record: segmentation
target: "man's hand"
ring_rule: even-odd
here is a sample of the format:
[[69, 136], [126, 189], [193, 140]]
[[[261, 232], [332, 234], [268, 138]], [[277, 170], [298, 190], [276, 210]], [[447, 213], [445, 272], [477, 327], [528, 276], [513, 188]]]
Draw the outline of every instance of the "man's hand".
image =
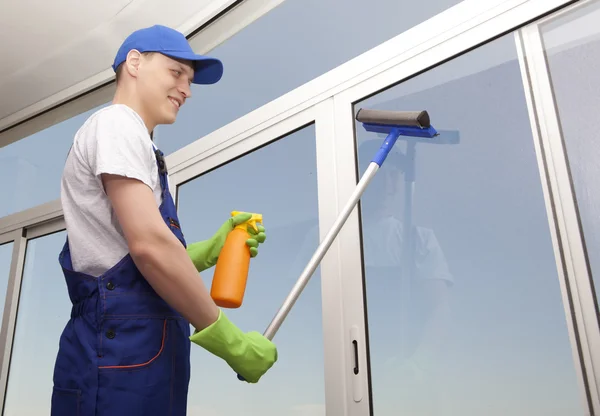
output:
[[255, 331], [244, 333], [227, 318], [221, 309], [216, 323], [201, 331], [196, 330], [190, 337], [191, 341], [226, 361], [232, 369], [250, 383], [257, 383], [260, 379], [276, 362], [278, 358], [277, 346], [261, 334]]
[[[211, 238], [207, 240], [201, 241], [188, 245], [187, 252], [199, 273], [215, 265], [228, 235], [236, 226], [242, 224], [247, 221], [253, 216], [249, 213], [241, 213], [228, 219], [223, 224]], [[251, 236], [245, 241], [249, 248], [251, 257], [257, 257], [259, 244], [263, 243], [266, 239], [265, 228], [261, 225], [257, 223], [258, 232], [248, 224], [247, 230]]]

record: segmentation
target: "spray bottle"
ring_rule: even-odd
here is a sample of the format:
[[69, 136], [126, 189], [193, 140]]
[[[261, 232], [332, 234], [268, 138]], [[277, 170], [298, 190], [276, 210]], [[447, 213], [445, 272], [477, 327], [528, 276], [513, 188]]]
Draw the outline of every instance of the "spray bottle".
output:
[[[252, 214], [251, 218], [245, 222], [238, 225], [229, 233], [219, 256], [214, 273], [211, 288], [211, 297], [218, 306], [226, 308], [239, 308], [243, 302], [250, 262], [250, 250], [245, 241], [251, 237], [247, 230], [248, 223], [258, 232], [256, 222], [262, 223], [262, 214]], [[235, 216], [241, 212], [234, 211], [230, 215]]]

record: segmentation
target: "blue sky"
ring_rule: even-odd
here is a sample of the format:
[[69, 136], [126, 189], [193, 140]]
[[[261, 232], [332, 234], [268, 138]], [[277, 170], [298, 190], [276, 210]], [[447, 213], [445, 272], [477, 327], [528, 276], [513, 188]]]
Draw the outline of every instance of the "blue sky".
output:
[[[410, 351], [401, 349], [402, 334], [418, 334], [425, 322], [422, 317], [424, 300], [411, 290], [409, 316], [392, 304], [400, 298], [399, 260], [404, 192], [402, 185], [385, 200], [385, 180], [392, 164], [386, 164], [363, 199], [367, 301], [375, 415], [425, 412], [424, 406], [438, 407], [448, 415], [567, 415], [582, 414], [535, 153], [513, 37], [507, 36], [375, 96], [357, 106], [395, 110], [427, 109], [437, 129], [459, 133], [459, 145], [418, 145], [413, 221], [427, 238], [427, 246], [420, 251], [421, 280], [444, 274], [452, 275], [451, 300], [441, 315], [444, 319], [434, 371], [423, 373], [419, 383], [400, 372], [409, 364]], [[380, 10], [355, 1], [351, 7], [337, 7], [342, 3], [289, 0], [211, 53], [225, 60], [226, 72], [222, 83], [194, 90], [195, 97], [183, 109], [176, 125], [157, 129], [157, 142], [168, 154], [457, 2], [440, 0], [427, 9], [382, 0]], [[310, 126], [184, 185], [179, 194], [179, 213], [188, 242], [207, 238], [226, 220], [231, 210], [262, 212], [269, 237], [252, 263], [244, 306], [225, 313], [244, 330], [264, 331], [318, 244], [315, 127]], [[257, 386], [242, 384], [224, 362], [193, 347], [189, 407], [193, 415], [324, 415], [324, 399], [320, 277], [318, 270], [276, 337], [281, 359]], [[51, 389], [52, 369], [59, 335], [71, 309], [57, 259], [66, 235], [62, 232], [29, 242], [5, 415], [23, 415], [47, 413]], [[18, 168], [17, 182], [1, 205], [2, 216], [58, 197], [61, 166], [74, 134], [90, 111], [1, 150], [2, 169]], [[378, 138], [357, 126], [357, 142]], [[369, 161], [372, 152], [360, 152], [359, 162]], [[391, 216], [375, 214], [387, 203]], [[212, 270], [201, 275], [207, 285], [211, 284]]]

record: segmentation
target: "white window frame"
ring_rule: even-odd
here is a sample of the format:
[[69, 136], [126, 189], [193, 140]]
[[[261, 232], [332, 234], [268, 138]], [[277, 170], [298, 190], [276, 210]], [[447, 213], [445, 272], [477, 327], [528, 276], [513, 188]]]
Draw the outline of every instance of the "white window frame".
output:
[[3, 237], [9, 237], [14, 243], [8, 284], [0, 334], [0, 391], [2, 399], [0, 402], [0, 414], [3, 414], [6, 388], [9, 372], [9, 367], [15, 330], [21, 283], [21, 279], [24, 267], [26, 246], [26, 240], [23, 229], [18, 229], [3, 235]]
[[[172, 183], [178, 185], [308, 123], [316, 122], [320, 235], [324, 236], [356, 186], [356, 170], [352, 108], [353, 103], [526, 24], [572, 2], [567, 0], [465, 0], [459, 4], [245, 115], [166, 157]], [[321, 264], [327, 413], [361, 416], [370, 414], [368, 372], [362, 371], [356, 376], [352, 371], [354, 361], [351, 337], [358, 337], [359, 367], [367, 370], [366, 342], [362, 290], [361, 262], [358, 215], [355, 209]], [[16, 318], [16, 307], [27, 237], [38, 236], [64, 229], [60, 201], [56, 200], [0, 219], [0, 234], [15, 233], [15, 253], [11, 271], [12, 291], [7, 297], [6, 316], [0, 340], [12, 340]], [[261, 9], [258, 0], [244, 0], [239, 7], [213, 24], [213, 36], [201, 31], [196, 40], [208, 50], [222, 42], [238, 30], [283, 1], [267, 1]], [[41, 130], [77, 107], [77, 100], [35, 119], [0, 134], [0, 144], [16, 140], [23, 131]], [[589, 339], [599, 334], [579, 338], [585, 312], [571, 316], [572, 302], [584, 302], [576, 306], [588, 311], [585, 295], [574, 297], [565, 295], [565, 307], [574, 349], [580, 340], [590, 349]], [[105, 102], [114, 86], [110, 85], [88, 95], [83, 99], [96, 103], [85, 110]], [[587, 386], [586, 399], [590, 388], [598, 393], [595, 378], [587, 367], [579, 372], [582, 386]], [[9, 360], [11, 341], [0, 347], [4, 364]], [[6, 389], [7, 365], [3, 365], [0, 380], [3, 397]], [[246, 20], [240, 20], [241, 6], [255, 7]], [[557, 175], [561, 172], [546, 172], [540, 167], [542, 175]], [[592, 364], [591, 352], [584, 360], [586, 364]], [[595, 412], [600, 411], [594, 398], [593, 407]], [[225, 24], [228, 15], [236, 19]], [[571, 280], [569, 271], [561, 277]], [[573, 322], [577, 322], [578, 333], [574, 330]], [[553, 187], [544, 192], [557, 192]], [[579, 357], [574, 353], [579, 370]]]
[[571, 334], [574, 358], [580, 375], [580, 390], [585, 401], [589, 401], [589, 411], [593, 414], [600, 414], [600, 335], [596, 301], [582, 232], [579, 222], [575, 192], [572, 186], [560, 123], [540, 28], [544, 25], [589, 4], [594, 0], [584, 0], [524, 27], [517, 35], [516, 39], [528, 102], [528, 107], [538, 155], [538, 164], [546, 169], [540, 169], [556, 257], [568, 327]]
[[[355, 178], [356, 174], [353, 108], [353, 104], [392, 86], [490, 40], [502, 35], [563, 5], [566, 2], [535, 1], [523, 2], [503, 2], [499, 7], [506, 7], [501, 13], [497, 8], [492, 14], [476, 13], [469, 23], [462, 26], [464, 30], [459, 33], [455, 32], [428, 48], [420, 49], [408, 59], [334, 96], [338, 180], [338, 206], [343, 205], [349, 198], [357, 182], [350, 182], [347, 178]], [[564, 266], [558, 255], [557, 263], [570, 341], [581, 394], [581, 399], [585, 409], [593, 408], [595, 412], [599, 411], [596, 399], [598, 392], [594, 374], [590, 370], [592, 362], [589, 355], [584, 359], [587, 371], [583, 369], [578, 350], [582, 341], [589, 348], [595, 348], [595, 338], [599, 336], [597, 321], [590, 318], [588, 324], [592, 335], [581, 341], [574, 328], [575, 322], [581, 329], [583, 312], [572, 314], [571, 309], [574, 303], [588, 315], [595, 314], [589, 286], [583, 286], [584, 295], [572, 297], [568, 293], [573, 285], [571, 274], [565, 275], [562, 271]], [[348, 334], [357, 328], [360, 334], [365, 334], [365, 315], [362, 290], [363, 268], [360, 241], [360, 227], [358, 214], [355, 210], [340, 234], [345, 261], [341, 264], [344, 286], [344, 304], [349, 306], [344, 309], [345, 329]], [[354, 402], [354, 397], [363, 398], [363, 392], [368, 392], [368, 378], [364, 371], [360, 379], [347, 371], [346, 375], [347, 383], [353, 387], [348, 392], [347, 401], [350, 407], [354, 406], [357, 410], [349, 415], [369, 415], [367, 406]], [[564, 212], [555, 213], [549, 202], [549, 190], [544, 188], [551, 230], [555, 230], [554, 215], [563, 216]], [[366, 346], [359, 343], [360, 365], [364, 369], [367, 363]], [[564, 172], [546, 172], [544, 165], [540, 163], [540, 173], [545, 184], [547, 175], [563, 175]], [[559, 241], [553, 240], [555, 251], [560, 251]], [[572, 234], [577, 228], [570, 224], [569, 229]], [[589, 393], [594, 400], [588, 400]], [[591, 337], [594, 342], [587, 344]], [[538, 161], [540, 156], [538, 147]]]
[[4, 234], [0, 234], [0, 241], [5, 242], [14, 242], [13, 251], [5, 303], [0, 334], [0, 415], [2, 415], [4, 410], [6, 390], [8, 385], [8, 381], [13, 343], [17, 319], [18, 308], [26, 256], [27, 244], [29, 240], [65, 230], [65, 225], [63, 217], [57, 217], [57, 218], [27, 227], [23, 227]]
[[[260, 128], [249, 129], [224, 143], [219, 141], [219, 136], [213, 135], [202, 140], [200, 152], [195, 155], [193, 163], [177, 165], [169, 170], [172, 182], [178, 187], [253, 150], [272, 142], [314, 123], [316, 136], [319, 230], [321, 239], [336, 219], [337, 210], [336, 201], [334, 197], [336, 185], [333, 119], [333, 99], [326, 99], [311, 107], [303, 109], [273, 124], [265, 124]], [[324, 361], [325, 393], [327, 414], [344, 414], [341, 410], [345, 405], [345, 389], [339, 378], [347, 361], [339, 352], [344, 348], [345, 340], [342, 327], [342, 300], [340, 267], [341, 255], [338, 244], [333, 244], [320, 264]], [[264, 331], [270, 322], [264, 322], [264, 328], [258, 328]], [[309, 141], [307, 145], [312, 146], [315, 142]], [[278, 310], [273, 310], [274, 317]], [[318, 284], [311, 281], [307, 284]]]

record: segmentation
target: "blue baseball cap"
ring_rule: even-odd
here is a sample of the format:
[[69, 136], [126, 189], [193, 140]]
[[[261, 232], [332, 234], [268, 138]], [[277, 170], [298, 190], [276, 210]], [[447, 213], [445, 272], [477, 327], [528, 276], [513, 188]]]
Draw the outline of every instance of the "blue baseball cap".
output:
[[195, 54], [184, 35], [178, 31], [161, 25], [155, 25], [150, 27], [137, 30], [127, 37], [117, 52], [112, 68], [116, 71], [117, 67], [126, 60], [127, 55], [131, 49], [135, 49], [141, 52], [157, 52], [173, 58], [193, 61], [195, 65], [195, 73], [192, 82], [196, 84], [213, 84], [217, 82], [221, 79], [223, 72], [223, 65], [221, 61], [216, 58]]

